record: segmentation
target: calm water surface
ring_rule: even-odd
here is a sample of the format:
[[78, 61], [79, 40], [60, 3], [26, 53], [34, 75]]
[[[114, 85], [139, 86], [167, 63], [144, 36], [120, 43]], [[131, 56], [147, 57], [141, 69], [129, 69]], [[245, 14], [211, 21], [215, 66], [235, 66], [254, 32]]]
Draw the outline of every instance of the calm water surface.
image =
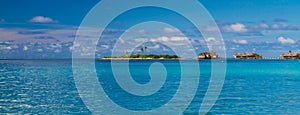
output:
[[[300, 60], [227, 60], [227, 72], [226, 77], [222, 91], [216, 103], [208, 114], [300, 114]], [[78, 113], [85, 114], [91, 114], [79, 96], [74, 81], [72, 73], [72, 64], [71, 60], [0, 60], [0, 113], [29, 113], [44, 114], [48, 113], [61, 114], [74, 114]], [[153, 102], [154, 97], [149, 100], [140, 100], [129, 95], [114, 84], [112, 71], [111, 70], [110, 61], [96, 61], [96, 67], [100, 83], [105, 84], [104, 89], [109, 96], [117, 103], [127, 108], [134, 108], [139, 111], [145, 109], [145, 110], [161, 106], [160, 102], [164, 103], [171, 99], [178, 87], [181, 74], [179, 61], [153, 61], [130, 61], [129, 68], [134, 80], [139, 83], [143, 84], [150, 81], [149, 72], [149, 67], [152, 63], [157, 62], [163, 63], [167, 71], [167, 88], [160, 90], [161, 95], [155, 95], [160, 96], [157, 100], [157, 102]], [[189, 114], [196, 114], [206, 91], [210, 76], [210, 60], [203, 60], [198, 63], [200, 63], [200, 84], [197, 90], [196, 96], [190, 96], [194, 100], [184, 113]], [[186, 101], [182, 98], [177, 105], [181, 106], [180, 101]], [[190, 77], [192, 81], [194, 76], [181, 76], [184, 77]], [[188, 61], [183, 63], [192, 63]], [[121, 61], [120, 64], [125, 63]], [[136, 102], [140, 102], [138, 105]]]

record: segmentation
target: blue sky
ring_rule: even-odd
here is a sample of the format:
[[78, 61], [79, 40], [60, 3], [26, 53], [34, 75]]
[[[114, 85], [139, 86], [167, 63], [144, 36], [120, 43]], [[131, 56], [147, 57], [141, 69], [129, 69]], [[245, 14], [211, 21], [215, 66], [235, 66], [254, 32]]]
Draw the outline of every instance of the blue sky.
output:
[[[43, 58], [71, 58], [71, 54], [73, 47], [73, 43], [76, 31], [85, 16], [93, 6], [99, 2], [99, 0], [78, 1], [70, 0], [59, 1], [47, 0], [28, 0], [24, 1], [16, 0], [0, 0], [0, 59], [7, 59], [30, 58], [38, 59]], [[199, 0], [213, 17], [216, 21], [222, 33], [226, 46], [228, 57], [232, 57], [235, 52], [248, 52], [253, 51], [261, 54], [265, 57], [278, 57], [289, 50], [300, 52], [300, 15], [297, 13], [300, 8], [300, 0]], [[149, 41], [146, 45], [150, 47], [147, 53], [168, 53], [172, 52], [168, 47], [158, 42], [169, 42], [184, 39], [189, 39], [195, 48], [196, 52], [207, 51], [207, 46], [203, 45], [203, 40], [215, 40], [212, 38], [203, 38], [200, 36], [184, 36], [175, 28], [166, 25], [158, 24], [146, 24], [142, 26], [137, 26], [133, 28], [125, 36], [134, 40], [149, 39]], [[123, 28], [118, 25], [126, 24], [140, 18], [139, 15], [152, 10], [147, 9], [134, 15], [123, 16], [120, 21], [115, 23], [117, 28], [112, 28], [107, 34], [107, 39], [98, 44], [96, 57], [102, 57], [110, 54], [114, 44], [118, 38], [115, 38], [114, 34]], [[166, 16], [172, 21], [175, 22], [180, 19], [173, 15], [166, 12], [163, 12], [153, 17], [154, 19]], [[131, 3], [112, 3], [112, 6], [116, 6]], [[216, 29], [207, 27], [206, 30], [210, 32], [216, 31]], [[186, 28], [186, 31], [193, 30], [193, 28]], [[191, 11], [190, 14], [197, 13], [197, 11]], [[185, 24], [181, 27], [187, 27]], [[109, 13], [109, 5], [107, 11]]]

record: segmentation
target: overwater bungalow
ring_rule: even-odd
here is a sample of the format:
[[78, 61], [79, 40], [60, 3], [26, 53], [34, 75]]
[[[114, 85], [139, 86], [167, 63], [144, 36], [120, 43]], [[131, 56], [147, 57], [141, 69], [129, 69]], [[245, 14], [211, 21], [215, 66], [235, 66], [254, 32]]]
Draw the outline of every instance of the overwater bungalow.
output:
[[285, 54], [281, 54], [281, 58], [284, 59], [300, 59], [300, 54], [296, 52], [289, 51], [289, 52]]
[[242, 53], [238, 53], [234, 54], [234, 58], [237, 59], [262, 59], [262, 55], [258, 54], [257, 54], [253, 52], [247, 53], [249, 52], [246, 52]]
[[202, 52], [199, 54], [198, 55], [198, 59], [214, 59], [218, 58], [218, 56], [216, 52], [212, 51], [208, 52]]

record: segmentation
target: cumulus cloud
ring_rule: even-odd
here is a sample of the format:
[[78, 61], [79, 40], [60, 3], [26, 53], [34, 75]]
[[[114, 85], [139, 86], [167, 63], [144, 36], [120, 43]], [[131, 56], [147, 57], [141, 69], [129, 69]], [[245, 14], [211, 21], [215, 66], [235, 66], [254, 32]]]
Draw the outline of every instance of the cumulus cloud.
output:
[[145, 30], [141, 29], [143, 30], [139, 30], [138, 33], [143, 34], [145, 33]]
[[174, 33], [181, 32], [177, 29], [173, 28], [164, 28], [163, 32], [164, 31], [166, 33]]
[[101, 45], [101, 48], [104, 49], [109, 49], [110, 48], [109, 45]]
[[39, 23], [53, 23], [58, 22], [49, 17], [41, 16], [36, 16], [29, 20], [30, 22]]
[[169, 38], [165, 36], [161, 37], [160, 38], [159, 36], [158, 41], [168, 42], [169, 40]]
[[157, 49], [161, 47], [159, 46], [161, 45], [157, 44], [153, 46], [149, 46], [148, 48]]
[[275, 30], [292, 30], [292, 31], [296, 30], [300, 30], [300, 28], [297, 26], [290, 25], [280, 24], [275, 24], [271, 25], [272, 26], [268, 29]]
[[181, 37], [175, 36], [170, 38], [172, 41], [182, 41], [188, 38], [184, 37]]
[[248, 27], [252, 30], [249, 31], [262, 30], [260, 29], [267, 30], [286, 30], [286, 31], [290, 30], [294, 31], [295, 30], [300, 30], [300, 28], [298, 26], [292, 25], [282, 24], [278, 23], [270, 24], [262, 23], [257, 26], [253, 27]]
[[280, 26], [277, 24], [273, 24], [272, 27], [272, 29], [280, 29]]
[[62, 50], [57, 49], [53, 52], [58, 53], [62, 52], [60, 51]]
[[295, 40], [294, 40], [290, 38], [286, 38], [281, 36], [282, 37], [278, 37], [277, 39], [279, 43], [284, 44], [295, 44], [296, 43]]
[[185, 40], [186, 39], [188, 38], [184, 37], [176, 36], [170, 37], [163, 36], [161, 37], [150, 39], [151, 42], [180, 42]]
[[213, 37], [209, 37], [205, 39], [207, 42], [213, 42], [218, 41]]
[[10, 46], [0, 46], [0, 49], [3, 50], [11, 50], [13, 48]]
[[[55, 29], [35, 29], [17, 28], [0, 28], [0, 41], [6, 41], [13, 40], [15, 44], [16, 43], [22, 43], [33, 42], [31, 43], [42, 42], [53, 43], [62, 42], [66, 42], [73, 41], [74, 39], [74, 37], [68, 37], [70, 36], [74, 36], [76, 33], [76, 29], [71, 28]], [[87, 36], [85, 37], [89, 37], [91, 36]]]
[[38, 52], [43, 52], [43, 49], [37, 49]]
[[[228, 24], [218, 25], [222, 27], [221, 29], [223, 32], [227, 32], [236, 33], [237, 35], [244, 36], [265, 36], [262, 33], [266, 30], [270, 30], [275, 31], [279, 30], [290, 31], [299, 31], [300, 29], [300, 27], [295, 25], [290, 25], [282, 23], [276, 23], [270, 24], [266, 23], [254, 24], [245, 25], [241, 23], [235, 23], [231, 24]], [[212, 28], [205, 28], [206, 30], [204, 31], [210, 32], [215, 30]]]
[[227, 32], [237, 32], [241, 33], [246, 32], [248, 31], [245, 25], [240, 23], [236, 23], [234, 24], [228, 25], [224, 27], [223, 28], [224, 31]]
[[27, 51], [29, 48], [26, 46], [24, 46], [23, 49], [25, 51]]
[[269, 27], [270, 26], [264, 23], [263, 23], [258, 26], [263, 29], [268, 29]]
[[248, 44], [248, 41], [246, 40], [233, 40], [234, 43], [241, 44]]
[[208, 32], [219, 32], [219, 29], [215, 27], [209, 26], [203, 29], [205, 30], [203, 31]]
[[[69, 58], [70, 56], [71, 47], [73, 45], [74, 37], [70, 37], [68, 36], [73, 36], [76, 34], [76, 30], [77, 28], [73, 26], [60, 26], [55, 29], [50, 28], [50, 29], [42, 27], [40, 29], [39, 26], [36, 28], [27, 28], [17, 27], [11, 28], [1, 27], [0, 30], [0, 58], [3, 59], [14, 58], [27, 59], [44, 58]], [[109, 45], [110, 41], [111, 40], [106, 40], [104, 42]], [[90, 34], [85, 37], [90, 37]], [[109, 51], [104, 51], [104, 53], [108, 52]], [[86, 31], [91, 31], [92, 29], [88, 30]], [[53, 37], [54, 39], [49, 39]]]
[[50, 47], [53, 48], [61, 48], [63, 46], [61, 44], [53, 43], [55, 44], [50, 44]]

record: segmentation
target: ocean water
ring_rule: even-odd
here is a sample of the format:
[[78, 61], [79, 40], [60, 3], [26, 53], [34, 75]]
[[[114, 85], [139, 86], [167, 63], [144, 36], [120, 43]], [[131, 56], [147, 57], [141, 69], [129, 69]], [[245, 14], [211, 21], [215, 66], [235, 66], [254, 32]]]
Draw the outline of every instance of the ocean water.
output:
[[[226, 76], [222, 90], [215, 104], [207, 114], [300, 114], [300, 60], [228, 60], [227, 65]], [[92, 112], [86, 107], [77, 90], [74, 80], [72, 68], [72, 60], [0, 60], [0, 114], [12, 113], [23, 114], [27, 113], [40, 114], [91, 114]], [[153, 60], [143, 61], [139, 61], [129, 61], [129, 71], [135, 81], [141, 84], [146, 84], [152, 80], [149, 73], [151, 65], [156, 62], [163, 64], [166, 71], [166, 81], [161, 89], [157, 91], [154, 95], [143, 97], [134, 95], [123, 90], [114, 79], [110, 61], [96, 61], [95, 66], [99, 81], [102, 86], [105, 93], [113, 102], [124, 108], [135, 111], [146, 111], [161, 107], [173, 98], [180, 85], [181, 77], [186, 77], [192, 81], [198, 77], [188, 73], [193, 72], [195, 68], [188, 68], [183, 76], [179, 61], [173, 60]], [[183, 114], [197, 114], [209, 83], [211, 72], [211, 64], [209, 60], [199, 60], [200, 70], [200, 78], [195, 95], [189, 94], [185, 97], [177, 100], [176, 104], [174, 109], [182, 107], [184, 102], [185, 104], [190, 97], [192, 101], [184, 111]], [[116, 64], [124, 65], [127, 61], [120, 61]], [[182, 61], [187, 64], [195, 62], [187, 61]], [[103, 109], [110, 107], [103, 105]], [[185, 84], [188, 87], [193, 85]], [[158, 69], [154, 66], [153, 70]]]

